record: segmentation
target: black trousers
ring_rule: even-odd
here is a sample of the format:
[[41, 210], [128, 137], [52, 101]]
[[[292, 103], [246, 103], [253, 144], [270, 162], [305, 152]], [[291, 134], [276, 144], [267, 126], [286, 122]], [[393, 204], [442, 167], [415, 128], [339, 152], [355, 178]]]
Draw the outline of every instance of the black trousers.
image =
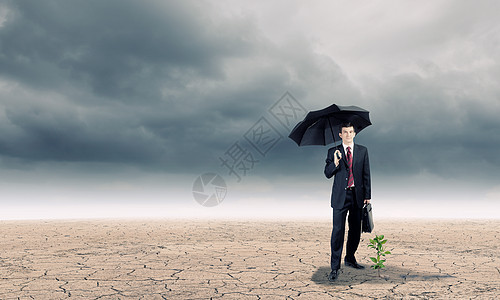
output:
[[359, 245], [361, 233], [362, 208], [356, 206], [355, 192], [348, 190], [346, 194], [345, 204], [341, 209], [333, 208], [333, 226], [331, 238], [331, 266], [332, 270], [336, 270], [340, 268], [341, 258], [343, 247], [345, 232], [345, 223], [347, 214], [349, 215], [348, 222], [349, 228], [346, 249], [346, 259], [352, 261], [356, 260], [355, 259], [354, 255]]

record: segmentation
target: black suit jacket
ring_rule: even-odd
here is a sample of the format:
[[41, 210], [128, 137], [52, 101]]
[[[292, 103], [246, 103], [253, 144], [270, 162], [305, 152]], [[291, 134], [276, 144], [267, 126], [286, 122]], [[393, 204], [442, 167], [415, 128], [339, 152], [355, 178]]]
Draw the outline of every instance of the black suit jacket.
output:
[[[342, 143], [339, 146], [330, 148], [328, 151], [324, 173], [327, 178], [335, 176], [332, 188], [331, 199], [331, 207], [334, 208], [341, 209], [344, 205], [346, 196], [346, 192], [348, 177], [348, 165], [346, 155]], [[371, 185], [369, 161], [367, 148], [361, 145], [354, 144], [353, 169], [356, 200], [358, 207], [362, 207], [365, 199], [371, 199]], [[334, 154], [336, 150], [340, 150], [342, 157], [337, 167], [335, 167], [334, 158]]]

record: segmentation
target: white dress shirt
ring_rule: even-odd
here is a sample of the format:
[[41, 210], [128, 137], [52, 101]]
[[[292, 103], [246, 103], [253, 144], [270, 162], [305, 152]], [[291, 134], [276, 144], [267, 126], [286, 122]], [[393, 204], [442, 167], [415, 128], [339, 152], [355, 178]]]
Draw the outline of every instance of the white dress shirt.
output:
[[[351, 156], [353, 160], [353, 164], [354, 162], [354, 143], [350, 144], [352, 145], [347, 145], [343, 143], [342, 144], [344, 148], [344, 152], [346, 156], [346, 163], [347, 161], [347, 147], [350, 147]], [[355, 185], [355, 182], [354, 181], [352, 187], [356, 186]]]

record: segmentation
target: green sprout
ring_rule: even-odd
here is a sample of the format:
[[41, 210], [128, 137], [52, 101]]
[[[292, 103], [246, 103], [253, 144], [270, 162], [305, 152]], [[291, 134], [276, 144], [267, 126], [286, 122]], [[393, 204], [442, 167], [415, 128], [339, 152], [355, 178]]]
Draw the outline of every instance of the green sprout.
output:
[[383, 277], [380, 274], [380, 270], [385, 267], [384, 262], [386, 261], [385, 256], [392, 253], [389, 251], [385, 251], [384, 246], [384, 245], [387, 241], [387, 239], [384, 240], [384, 235], [379, 235], [381, 236], [376, 235], [374, 239], [370, 239], [370, 244], [368, 244], [368, 247], [375, 249], [376, 249], [377, 253], [377, 257], [371, 257], [369, 258], [373, 261], [374, 265], [371, 266], [372, 268], [377, 270], [378, 274], [379, 277]]

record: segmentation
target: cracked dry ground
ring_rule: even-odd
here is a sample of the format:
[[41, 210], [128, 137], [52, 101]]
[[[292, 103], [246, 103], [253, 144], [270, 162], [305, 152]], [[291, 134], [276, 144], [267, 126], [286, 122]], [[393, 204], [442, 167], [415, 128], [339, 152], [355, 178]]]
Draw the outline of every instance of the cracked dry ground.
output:
[[[337, 283], [328, 283], [326, 276], [329, 271], [329, 243], [331, 222], [284, 221], [280, 222], [248, 221], [176, 221], [160, 220], [135, 221], [102, 220], [98, 221], [1, 221], [0, 299], [61, 299], [66, 298], [97, 299], [323, 299], [389, 298], [420, 299], [432, 298], [455, 299], [494, 299], [500, 294], [500, 221], [377, 221], [376, 233], [385, 235], [388, 239], [387, 247], [394, 253], [388, 257], [387, 268], [383, 273], [388, 279], [380, 279], [372, 269], [359, 270], [343, 267]], [[359, 262], [368, 265], [372, 249], [365, 247], [373, 234], [363, 234], [357, 257]]]

